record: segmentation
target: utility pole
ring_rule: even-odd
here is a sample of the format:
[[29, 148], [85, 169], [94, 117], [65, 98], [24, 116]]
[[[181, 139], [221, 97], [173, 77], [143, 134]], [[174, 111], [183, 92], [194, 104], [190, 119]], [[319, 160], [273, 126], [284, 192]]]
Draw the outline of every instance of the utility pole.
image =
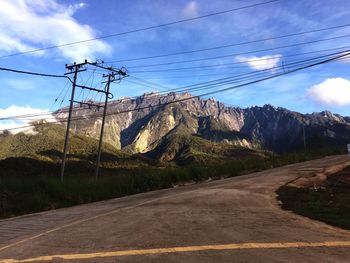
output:
[[[69, 144], [69, 137], [70, 129], [72, 118], [72, 114], [74, 103], [80, 104], [80, 107], [86, 106], [90, 109], [94, 106], [98, 111], [102, 106], [99, 104], [74, 100], [75, 92], [75, 88], [86, 89], [95, 92], [105, 94], [105, 99], [104, 108], [100, 136], [96, 166], [96, 172], [95, 177], [97, 180], [99, 169], [101, 156], [101, 152], [103, 140], [105, 121], [107, 110], [108, 99], [112, 99], [113, 95], [109, 92], [110, 88], [110, 83], [116, 80], [119, 81], [124, 77], [128, 76], [125, 68], [120, 69], [116, 69], [112, 67], [106, 67], [102, 65], [105, 62], [96, 62], [92, 63], [85, 60], [85, 62], [78, 64], [66, 65], [66, 69], [71, 71], [64, 75], [73, 74], [72, 88], [72, 92], [70, 102], [67, 124], [67, 128], [65, 138], [64, 147], [61, 170], [60, 178], [62, 183], [64, 178], [64, 174], [68, 148]], [[77, 84], [77, 77], [78, 73], [82, 71], [86, 71], [87, 68], [79, 69], [85, 65], [100, 68], [111, 73], [102, 76], [108, 78], [104, 89], [100, 89]], [[118, 78], [115, 77], [118, 76]]]
[[84, 63], [79, 64], [73, 63], [75, 64], [68, 66], [67, 64], [65, 68], [71, 71], [65, 74], [66, 75], [70, 74], [74, 74], [73, 77], [72, 90], [70, 102], [69, 111], [66, 130], [64, 147], [63, 154], [61, 170], [60, 178], [61, 182], [63, 182], [64, 176], [65, 167], [67, 155], [68, 146], [69, 138], [70, 127], [72, 116], [72, 114], [74, 99], [76, 84], [78, 72], [84, 71], [85, 69], [80, 70], [81, 67], [86, 64], [86, 60]]
[[98, 151], [96, 164], [95, 177], [96, 181], [98, 179], [100, 162], [101, 156], [101, 152], [103, 140], [104, 131], [105, 121], [107, 109], [108, 100], [110, 85], [110, 83], [114, 81], [115, 79], [115, 73], [113, 72], [107, 75], [103, 75], [103, 77], [108, 77], [105, 88], [105, 100], [103, 114], [101, 127], [99, 143], [98, 147]]

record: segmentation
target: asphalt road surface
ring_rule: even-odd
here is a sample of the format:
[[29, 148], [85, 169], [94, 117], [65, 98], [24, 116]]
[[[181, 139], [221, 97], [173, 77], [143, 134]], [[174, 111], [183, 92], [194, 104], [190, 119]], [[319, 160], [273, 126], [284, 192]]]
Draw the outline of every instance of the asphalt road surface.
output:
[[299, 262], [350, 262], [350, 231], [342, 230], [280, 209], [275, 192], [278, 187], [301, 176], [311, 176], [319, 172], [329, 173], [340, 169], [347, 161], [347, 156], [334, 156], [312, 161], [296, 164], [238, 177], [140, 194], [106, 201], [34, 214], [0, 221], [0, 262], [100, 262]]

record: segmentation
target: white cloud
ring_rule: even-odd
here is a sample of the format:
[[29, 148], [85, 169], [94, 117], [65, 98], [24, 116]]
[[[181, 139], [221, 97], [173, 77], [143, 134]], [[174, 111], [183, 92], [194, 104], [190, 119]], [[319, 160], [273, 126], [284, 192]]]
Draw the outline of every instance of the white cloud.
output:
[[237, 55], [236, 60], [240, 62], [245, 62], [248, 66], [252, 68], [252, 69], [259, 70], [271, 69], [277, 66], [280, 61], [282, 57], [282, 55], [277, 54], [279, 55], [268, 55], [259, 57], [255, 56], [247, 56], [249, 57], [243, 56], [238, 56]]
[[[46, 122], [52, 122], [56, 121], [55, 117], [48, 112], [47, 114], [48, 110], [39, 109], [37, 108], [33, 108], [28, 105], [24, 106], [11, 105], [7, 108], [1, 109], [0, 107], [0, 133], [2, 133], [1, 130], [10, 129], [24, 126], [28, 125], [32, 122], [43, 120]], [[14, 134], [20, 132], [33, 133], [33, 126], [28, 128], [21, 128], [9, 131]], [[15, 117], [11, 119], [1, 120], [1, 118], [6, 118], [8, 117]], [[32, 114], [32, 116], [25, 117], [24, 115]]]
[[309, 97], [314, 100], [323, 104], [331, 106], [343, 106], [350, 105], [350, 81], [346, 79], [342, 78], [329, 78], [321, 83], [313, 86], [307, 90]]
[[[54, 0], [2, 0], [0, 11], [0, 52], [4, 55], [17, 52], [23, 52], [47, 46], [60, 45], [72, 42], [93, 38], [97, 36], [97, 32], [87, 25], [81, 24], [76, 21], [73, 16], [78, 10], [87, 6], [83, 3], [71, 5], [66, 5], [60, 4]], [[59, 48], [60, 55], [73, 60], [93, 59], [96, 53], [107, 54], [111, 52], [111, 46], [100, 40], [96, 41]], [[32, 53], [36, 55], [45, 53]]]
[[183, 8], [182, 13], [185, 18], [190, 18], [197, 17], [199, 15], [198, 12], [199, 6], [197, 2], [195, 1], [191, 1]]

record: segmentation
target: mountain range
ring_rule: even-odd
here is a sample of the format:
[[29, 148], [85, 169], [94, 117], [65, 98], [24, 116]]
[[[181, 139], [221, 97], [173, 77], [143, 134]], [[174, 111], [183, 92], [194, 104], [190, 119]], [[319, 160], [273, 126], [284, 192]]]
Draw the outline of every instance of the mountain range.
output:
[[[132, 154], [139, 153], [148, 157], [164, 161], [172, 161], [181, 162], [199, 158], [203, 161], [214, 158], [221, 159], [227, 157], [240, 156], [244, 153], [270, 151], [281, 153], [301, 150], [305, 147], [309, 149], [332, 148], [345, 148], [350, 141], [350, 117], [345, 117], [326, 111], [308, 114], [303, 114], [279, 107], [268, 105], [245, 108], [229, 107], [214, 99], [201, 99], [188, 93], [170, 93], [162, 96], [156, 93], [148, 93], [141, 96], [130, 98], [124, 98], [108, 102], [104, 141], [123, 152]], [[101, 125], [101, 118], [92, 118], [88, 115], [101, 115], [102, 111], [94, 107], [76, 105], [73, 112], [73, 118], [79, 119], [72, 122], [72, 129], [77, 133], [94, 138], [98, 138]], [[54, 113], [55, 117], [62, 122], [67, 119], [67, 108], [63, 108]]]

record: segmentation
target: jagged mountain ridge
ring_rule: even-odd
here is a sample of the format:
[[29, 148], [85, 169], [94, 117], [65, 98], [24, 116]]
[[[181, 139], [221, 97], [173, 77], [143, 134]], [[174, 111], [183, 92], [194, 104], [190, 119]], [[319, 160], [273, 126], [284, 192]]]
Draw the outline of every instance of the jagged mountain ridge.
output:
[[[252, 107], [244, 109], [237, 107], [227, 107], [222, 103], [212, 99], [203, 100], [198, 98], [194, 98], [188, 93], [170, 93], [165, 96], [159, 96], [154, 93], [148, 93], [136, 98], [125, 98], [109, 102], [108, 107], [108, 116], [106, 120], [105, 136], [104, 140], [119, 149], [135, 153], [147, 153], [152, 154], [152, 152], [164, 153], [168, 150], [165, 145], [171, 148], [172, 154], [166, 153], [167, 157], [159, 157], [163, 159], [170, 160], [176, 157], [184, 148], [189, 148], [191, 143], [190, 137], [196, 141], [195, 145], [205, 144], [207, 141], [235, 146], [240, 148], [272, 150], [278, 152], [297, 150], [303, 147], [303, 126], [305, 126], [305, 134], [308, 147], [321, 147], [343, 145], [350, 140], [350, 118], [341, 116], [327, 111], [309, 114], [303, 114], [278, 107], [278, 108], [268, 105], [261, 107]], [[86, 119], [73, 122], [72, 128], [89, 136], [97, 138], [100, 130], [101, 120], [94, 118]], [[82, 117], [94, 114], [94, 110], [86, 107], [76, 108], [73, 117]], [[66, 109], [61, 109], [54, 114], [57, 119], [62, 120], [67, 118]], [[176, 139], [178, 145], [170, 147], [171, 141]], [[170, 103], [177, 100], [183, 100], [175, 103]], [[125, 112], [118, 114], [112, 114], [116, 112]]]

